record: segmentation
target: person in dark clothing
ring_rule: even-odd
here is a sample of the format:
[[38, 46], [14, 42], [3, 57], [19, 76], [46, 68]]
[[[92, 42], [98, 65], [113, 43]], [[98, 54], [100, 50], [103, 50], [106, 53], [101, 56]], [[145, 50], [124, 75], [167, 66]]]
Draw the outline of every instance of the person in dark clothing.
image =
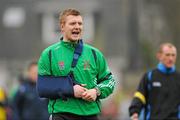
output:
[[132, 120], [138, 120], [141, 112], [142, 108], [144, 108], [144, 119], [147, 120], [151, 119], [152, 120], [157, 119], [159, 120], [180, 119], [180, 75], [178, 71], [176, 70], [175, 65], [176, 61], [177, 53], [176, 47], [173, 44], [169, 43], [164, 43], [162, 44], [161, 44], [159, 49], [157, 53], [157, 58], [159, 61], [159, 63], [156, 68], [144, 74], [144, 75], [135, 93], [131, 104], [129, 108], [129, 113]]
[[36, 62], [32, 62], [29, 64], [28, 71], [28, 78], [26, 79], [21, 83], [19, 88], [13, 99], [13, 108], [14, 112], [13, 119], [16, 120], [48, 120], [49, 116], [47, 109], [48, 102], [47, 99], [45, 99], [39, 98], [39, 97], [36, 91], [36, 87], [37, 73], [37, 64]]

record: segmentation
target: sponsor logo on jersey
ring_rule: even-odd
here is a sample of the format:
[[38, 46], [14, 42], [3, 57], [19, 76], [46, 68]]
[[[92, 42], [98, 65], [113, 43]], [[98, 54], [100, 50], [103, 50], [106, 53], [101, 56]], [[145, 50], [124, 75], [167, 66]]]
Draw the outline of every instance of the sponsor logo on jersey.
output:
[[154, 87], [161, 87], [162, 86], [160, 82], [153, 82], [152, 85]]

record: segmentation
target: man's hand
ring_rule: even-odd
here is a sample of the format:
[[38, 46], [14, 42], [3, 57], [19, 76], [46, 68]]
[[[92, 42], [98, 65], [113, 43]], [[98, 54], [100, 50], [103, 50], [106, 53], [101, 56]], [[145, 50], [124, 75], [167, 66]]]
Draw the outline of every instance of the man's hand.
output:
[[86, 85], [84, 84], [80, 85], [75, 85], [73, 86], [74, 92], [74, 96], [77, 98], [81, 98], [83, 93], [88, 90], [84, 87]]
[[93, 89], [86, 90], [82, 95], [82, 99], [89, 101], [95, 101], [97, 97], [97, 90], [93, 88]]
[[131, 120], [138, 120], [138, 115], [139, 114], [135, 113], [131, 116]]

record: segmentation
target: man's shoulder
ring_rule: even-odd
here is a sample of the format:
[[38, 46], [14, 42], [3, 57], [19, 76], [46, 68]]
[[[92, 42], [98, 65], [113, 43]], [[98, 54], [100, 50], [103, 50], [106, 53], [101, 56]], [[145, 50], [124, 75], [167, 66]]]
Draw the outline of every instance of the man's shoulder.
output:
[[19, 88], [19, 92], [22, 94], [26, 92], [28, 87], [28, 83], [26, 82], [24, 82], [20, 84]]
[[49, 46], [43, 50], [43, 53], [47, 53], [51, 50], [57, 47], [57, 45], [58, 47], [60, 43], [58, 42], [56, 43], [55, 43]]
[[27, 92], [28, 91], [32, 88], [33, 88], [35, 84], [33, 84], [33, 83], [30, 79], [26, 78], [20, 85], [19, 87], [19, 91], [23, 93], [23, 92]]
[[143, 76], [148, 78], [149, 80], [149, 76], [150, 77], [155, 74], [156, 74], [157, 71], [158, 73], [158, 69], [156, 68], [152, 68], [148, 69], [145, 73], [144, 71]]

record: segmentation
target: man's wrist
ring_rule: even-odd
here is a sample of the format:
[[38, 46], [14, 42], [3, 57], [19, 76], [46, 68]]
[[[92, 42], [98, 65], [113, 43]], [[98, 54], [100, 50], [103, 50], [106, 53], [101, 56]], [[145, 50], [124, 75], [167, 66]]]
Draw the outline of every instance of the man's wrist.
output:
[[99, 96], [101, 95], [101, 91], [100, 90], [98, 87], [93, 88], [96, 90], [96, 95]]

